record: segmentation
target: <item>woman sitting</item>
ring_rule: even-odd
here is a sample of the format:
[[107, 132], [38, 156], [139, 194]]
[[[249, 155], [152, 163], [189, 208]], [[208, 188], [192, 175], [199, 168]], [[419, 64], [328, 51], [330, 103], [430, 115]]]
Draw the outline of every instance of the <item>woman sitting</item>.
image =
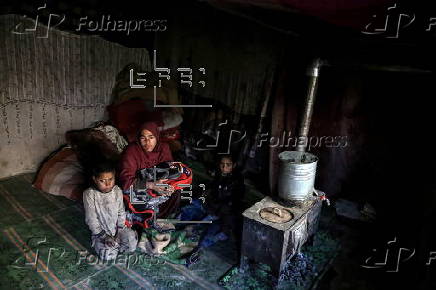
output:
[[[147, 168], [152, 168], [162, 162], [173, 161], [171, 152], [167, 143], [159, 142], [159, 132], [157, 124], [153, 122], [147, 122], [142, 125], [138, 133], [137, 141], [128, 145], [121, 158], [120, 167], [119, 179], [123, 192], [127, 193], [132, 185], [134, 189], [138, 176], [138, 171]], [[166, 180], [157, 180], [153, 182], [146, 182], [145, 187], [163, 195], [169, 196], [169, 199], [159, 206], [158, 218], [165, 218], [178, 209], [180, 202], [180, 191], [175, 191], [173, 187], [169, 185], [165, 186], [159, 186]]]

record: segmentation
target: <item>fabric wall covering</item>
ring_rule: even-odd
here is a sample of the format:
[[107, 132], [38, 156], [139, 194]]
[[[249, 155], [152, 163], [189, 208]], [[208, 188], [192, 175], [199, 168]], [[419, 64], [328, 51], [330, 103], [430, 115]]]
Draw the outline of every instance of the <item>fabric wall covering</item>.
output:
[[[274, 72], [281, 49], [280, 43], [282, 36], [248, 21], [223, 12], [209, 9], [189, 11], [175, 17], [173, 21], [168, 24], [170, 28], [167, 32], [156, 35], [157, 58], [158, 65], [172, 68], [172, 70], [183, 67], [193, 68], [194, 85], [190, 87], [186, 85], [180, 85], [181, 93], [185, 90], [194, 95], [209, 99], [204, 102], [211, 105], [219, 102], [231, 108], [236, 115], [259, 115], [265, 96], [264, 84]], [[195, 83], [203, 79], [206, 83], [205, 88]], [[202, 66], [206, 71], [204, 76], [197, 72]], [[202, 110], [196, 108], [196, 112]]]
[[80, 36], [50, 28], [48, 38], [42, 38], [39, 32], [24, 34], [15, 34], [11, 32], [18, 23], [30, 24], [23, 17], [16, 15], [1, 15], [0, 21], [0, 178], [35, 170], [46, 156], [65, 142], [64, 137], [66, 131], [90, 126], [93, 122], [104, 119], [105, 107], [111, 102], [111, 93], [117, 73], [126, 65], [133, 62], [137, 63], [146, 70], [150, 69], [149, 55], [146, 49], [127, 48], [94, 36]]

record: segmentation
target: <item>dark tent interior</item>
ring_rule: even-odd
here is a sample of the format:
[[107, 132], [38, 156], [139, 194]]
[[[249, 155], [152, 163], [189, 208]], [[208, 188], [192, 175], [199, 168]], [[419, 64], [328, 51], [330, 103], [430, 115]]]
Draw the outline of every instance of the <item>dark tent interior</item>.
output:
[[[431, 153], [434, 106], [432, 95], [435, 83], [436, 8], [431, 3], [382, 0], [325, 1], [271, 0], [245, 1], [236, 0], [136, 1], [3, 1], [0, 5], [0, 227], [0, 289], [70, 288], [75, 289], [331, 289], [382, 289], [400, 287], [411, 289], [436, 289], [436, 237], [432, 219], [436, 217], [435, 155]], [[124, 250], [124, 230], [133, 236], [134, 250]], [[97, 247], [114, 250], [114, 259], [104, 259]], [[119, 209], [109, 206], [108, 196], [120, 205]], [[114, 225], [108, 222], [112, 213], [116, 216]]]

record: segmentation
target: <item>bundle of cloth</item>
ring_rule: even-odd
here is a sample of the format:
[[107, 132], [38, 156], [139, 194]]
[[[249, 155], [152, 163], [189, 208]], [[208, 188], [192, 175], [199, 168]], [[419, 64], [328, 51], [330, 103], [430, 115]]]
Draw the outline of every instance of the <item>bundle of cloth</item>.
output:
[[148, 182], [154, 182], [158, 180], [165, 180], [165, 182], [162, 186], [168, 185], [173, 187], [175, 191], [180, 191], [187, 187], [190, 187], [192, 180], [192, 170], [184, 164], [179, 162], [162, 162], [156, 166], [142, 169], [137, 172], [137, 179], [135, 183], [131, 185], [128, 191], [125, 191], [124, 198], [125, 203], [129, 209], [128, 222], [131, 225], [135, 224], [145, 228], [153, 227], [162, 231], [163, 229], [156, 224], [156, 219], [159, 214], [159, 207], [170, 199], [170, 197], [166, 195], [158, 195], [151, 189], [146, 187]]
[[[186, 231], [180, 230], [175, 230], [166, 233], [162, 233], [154, 229], [150, 228], [144, 230], [137, 247], [143, 252], [149, 255], [159, 257], [171, 263], [189, 266], [198, 261], [199, 257], [198, 242], [193, 240], [188, 236]], [[175, 229], [173, 225], [173, 229]]]

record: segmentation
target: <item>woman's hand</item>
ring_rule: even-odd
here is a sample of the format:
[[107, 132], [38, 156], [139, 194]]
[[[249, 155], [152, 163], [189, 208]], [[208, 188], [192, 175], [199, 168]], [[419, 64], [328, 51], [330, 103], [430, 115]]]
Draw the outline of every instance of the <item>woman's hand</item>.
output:
[[161, 191], [159, 193], [162, 195], [167, 196], [171, 196], [172, 194], [175, 190], [173, 186], [169, 185], [165, 186], [167, 187], [161, 187]]
[[162, 195], [167, 196], [171, 196], [172, 194], [175, 190], [173, 186], [167, 184], [163, 185], [157, 185], [158, 184], [163, 184], [169, 179], [161, 179], [156, 182], [156, 186], [159, 189], [156, 191]]
[[[162, 179], [155, 182], [147, 182], [147, 188], [157, 192], [162, 195], [167, 196], [171, 196], [172, 194], [175, 190], [173, 186], [166, 184], [163, 183], [169, 179]], [[163, 185], [158, 185], [161, 184]]]

